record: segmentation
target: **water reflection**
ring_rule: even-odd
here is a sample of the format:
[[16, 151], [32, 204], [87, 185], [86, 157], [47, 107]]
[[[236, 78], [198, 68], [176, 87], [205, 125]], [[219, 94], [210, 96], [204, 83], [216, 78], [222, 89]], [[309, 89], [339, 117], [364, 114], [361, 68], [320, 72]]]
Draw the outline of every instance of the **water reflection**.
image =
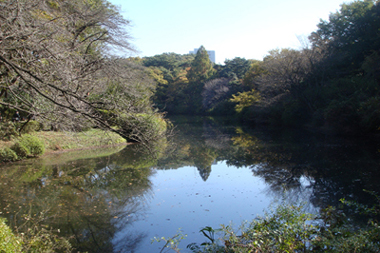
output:
[[[360, 139], [346, 139], [314, 134], [298, 130], [293, 131], [262, 129], [250, 129], [206, 118], [174, 118], [174, 122], [176, 133], [170, 143], [164, 140], [149, 147], [132, 145], [120, 150], [106, 150], [90, 155], [88, 151], [53, 156], [48, 159], [33, 160], [0, 167], [0, 215], [7, 218], [12, 227], [16, 225], [22, 228], [29, 214], [42, 220], [41, 224], [65, 236], [70, 237], [77, 250], [92, 252], [144, 252], [145, 244], [149, 243], [150, 236], [146, 230], [138, 229], [137, 223], [149, 216], [154, 215], [151, 203], [155, 196], [152, 178], [163, 171], [175, 171], [180, 168], [195, 167], [204, 184], [208, 183], [218, 165], [223, 163], [230, 168], [231, 177], [240, 168], [250, 168], [252, 177], [262, 180], [267, 186], [266, 192], [259, 198], [279, 199], [293, 203], [306, 202], [309, 209], [316, 209], [330, 205], [339, 206], [339, 199], [345, 197], [364, 203], [370, 203], [370, 199], [363, 189], [376, 191], [380, 176], [379, 163], [379, 147], [376, 140]], [[195, 195], [203, 186], [199, 185], [190, 187]], [[175, 189], [177, 196], [181, 196], [181, 190], [185, 186], [181, 185]], [[204, 190], [204, 201], [211, 201], [209, 194]], [[223, 196], [219, 204], [231, 202]], [[189, 198], [189, 193], [185, 193], [182, 198]], [[165, 216], [165, 223], [172, 218]], [[231, 217], [224, 217], [227, 224]], [[249, 208], [242, 203], [241, 208]], [[178, 229], [182, 224], [174, 224]], [[186, 210], [184, 214], [194, 211]], [[221, 205], [218, 212], [224, 209]], [[240, 194], [252, 194], [247, 192]]]
[[[145, 204], [151, 197], [151, 183], [148, 178], [153, 172], [150, 168], [154, 162], [148, 161], [138, 154], [132, 146], [110, 156], [89, 159], [83, 159], [52, 165], [46, 165], [46, 160], [38, 160], [31, 163], [24, 163], [1, 169], [0, 200], [1, 198], [0, 209], [3, 215], [11, 222], [11, 226], [17, 225], [22, 228], [29, 213], [43, 221], [41, 225], [50, 227], [55, 231], [59, 230], [61, 235], [73, 238], [74, 243], [79, 251], [98, 252], [113, 252], [112, 239], [116, 231], [124, 227], [129, 226], [145, 212]], [[128, 251], [133, 251], [146, 235], [142, 233], [134, 233], [126, 236], [122, 247]]]
[[344, 138], [312, 133], [300, 130], [258, 129], [249, 129], [229, 124], [219, 124], [213, 120], [207, 118], [200, 121], [189, 119], [178, 119], [178, 134], [174, 141], [177, 145], [177, 151], [171, 157], [159, 161], [158, 167], [163, 169], [176, 168], [183, 166], [195, 166], [198, 170], [201, 178], [206, 181], [212, 172], [212, 165], [220, 161], [224, 161], [229, 165], [239, 168], [248, 166], [252, 168], [253, 176], [263, 178], [270, 187], [271, 191], [280, 198], [284, 191], [291, 192], [292, 199], [302, 199], [305, 192], [313, 192], [307, 201], [318, 207], [335, 206], [339, 205], [341, 198], [348, 197], [359, 202], [370, 203], [372, 198], [362, 190], [378, 191], [377, 183], [380, 176], [379, 163], [380, 159], [379, 146], [377, 140], [367, 138]]

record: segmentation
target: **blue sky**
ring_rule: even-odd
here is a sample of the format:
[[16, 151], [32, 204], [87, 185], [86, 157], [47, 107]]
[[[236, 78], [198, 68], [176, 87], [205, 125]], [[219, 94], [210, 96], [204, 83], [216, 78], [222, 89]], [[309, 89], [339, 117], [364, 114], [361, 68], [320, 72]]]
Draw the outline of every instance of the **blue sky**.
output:
[[280, 48], [300, 48], [299, 36], [305, 38], [316, 29], [320, 19], [327, 20], [330, 13], [339, 10], [342, 3], [348, 3], [353, 1], [335, 0], [233, 0], [194, 0], [190, 1], [176, 0], [108, 0], [121, 8], [121, 14], [127, 19], [131, 21], [130, 34], [134, 38], [131, 42], [139, 52], [137, 56], [151, 56], [168, 52], [172, 52], [180, 54], [186, 54], [190, 51], [203, 45], [207, 50], [216, 50], [216, 63], [223, 63], [225, 59], [231, 59], [238, 57], [261, 60], [269, 50]]

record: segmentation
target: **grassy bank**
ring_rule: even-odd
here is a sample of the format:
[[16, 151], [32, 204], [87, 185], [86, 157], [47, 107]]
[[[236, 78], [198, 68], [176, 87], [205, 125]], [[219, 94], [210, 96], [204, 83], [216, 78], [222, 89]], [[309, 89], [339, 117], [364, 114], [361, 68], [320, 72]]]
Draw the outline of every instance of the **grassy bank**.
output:
[[[28, 135], [35, 137], [39, 140], [44, 150], [43, 154], [48, 154], [57, 153], [65, 151], [76, 150], [91, 149], [97, 147], [103, 147], [113, 145], [126, 144], [126, 140], [118, 135], [114, 133], [108, 132], [103, 131], [99, 129], [92, 129], [90, 130], [76, 133], [72, 132], [61, 132], [45, 131], [33, 132]], [[24, 135], [20, 137], [14, 137], [7, 141], [0, 141], [0, 150], [8, 149], [14, 149], [15, 145], [22, 141], [22, 140], [27, 135]], [[21, 160], [24, 158], [19, 156], [17, 160]], [[41, 154], [37, 155], [40, 156]]]
[[[33, 162], [44, 164], [54, 161], [55, 164], [62, 163], [75, 159], [80, 159], [110, 155], [119, 151], [123, 148], [126, 143], [125, 139], [116, 134], [96, 129], [92, 129], [88, 131], [76, 133], [70, 132], [56, 132], [46, 131], [32, 132], [18, 137], [14, 136], [7, 141], [0, 140], [0, 150], [9, 149], [19, 151], [26, 139], [32, 139], [27, 137], [37, 138], [38, 142], [43, 146], [44, 154], [41, 158], [33, 160]], [[17, 227], [14, 232], [9, 228], [4, 219], [0, 217], [0, 252], [72, 252], [72, 248], [69, 242], [66, 238], [60, 237], [48, 229], [42, 228], [33, 223], [28, 233], [21, 233], [17, 231]], [[18, 160], [26, 159], [21, 157], [17, 151]], [[36, 175], [35, 173], [29, 178], [33, 180]], [[29, 149], [32, 145], [25, 145]], [[63, 152], [74, 150], [76, 152]], [[33, 222], [39, 220], [33, 218]], [[14, 147], [18, 145], [18, 150]], [[101, 149], [96, 147], [102, 147]], [[44, 155], [49, 154], [49, 156]]]
[[46, 152], [63, 151], [67, 150], [82, 149], [105, 146], [114, 145], [123, 143], [127, 143], [125, 139], [114, 133], [108, 132], [103, 131], [99, 129], [92, 129], [87, 131], [75, 133], [71, 132], [38, 132], [34, 134], [45, 144]]

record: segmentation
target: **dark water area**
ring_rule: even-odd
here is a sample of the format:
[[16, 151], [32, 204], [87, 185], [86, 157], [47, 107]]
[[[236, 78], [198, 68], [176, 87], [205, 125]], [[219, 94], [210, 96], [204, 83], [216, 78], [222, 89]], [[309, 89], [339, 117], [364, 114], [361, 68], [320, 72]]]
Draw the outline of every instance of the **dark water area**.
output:
[[[124, 148], [87, 151], [68, 153], [0, 166], [0, 216], [8, 219], [10, 227], [19, 226], [27, 228], [30, 214], [44, 226], [55, 231], [61, 236], [70, 237], [73, 245], [78, 251], [97, 252], [159, 252], [163, 243], [150, 243], [153, 237], [169, 237], [175, 235], [179, 229], [188, 237], [181, 242], [181, 247], [186, 253], [186, 245], [195, 242], [201, 243], [206, 240], [198, 231], [207, 225], [217, 229], [222, 224], [233, 224], [236, 228], [246, 220], [251, 220], [280, 203], [291, 204], [302, 204], [307, 212], [316, 213], [321, 209], [330, 205], [343, 209], [348, 216], [354, 214], [354, 210], [341, 204], [340, 199], [344, 198], [371, 205], [375, 199], [363, 190], [378, 191], [380, 152], [380, 146], [377, 138], [346, 138], [313, 133], [298, 129], [272, 129], [243, 127], [221, 119], [179, 117], [171, 119], [175, 127], [173, 137], [148, 147], [133, 145]], [[354, 216], [352, 222], [361, 221]]]

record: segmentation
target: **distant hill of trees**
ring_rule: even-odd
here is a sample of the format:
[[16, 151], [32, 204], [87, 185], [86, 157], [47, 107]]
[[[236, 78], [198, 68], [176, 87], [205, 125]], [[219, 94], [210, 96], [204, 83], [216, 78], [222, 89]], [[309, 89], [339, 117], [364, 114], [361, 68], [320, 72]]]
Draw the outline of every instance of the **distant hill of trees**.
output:
[[174, 114], [233, 115], [252, 124], [269, 124], [283, 126], [300, 126], [308, 125], [327, 129], [335, 133], [356, 134], [379, 131], [380, 124], [380, 2], [372, 0], [363, 0], [341, 5], [340, 11], [330, 14], [329, 20], [321, 20], [316, 31], [309, 35], [309, 44], [300, 50], [290, 49], [277, 49], [270, 51], [262, 61], [237, 58], [225, 61], [225, 65], [217, 65], [210, 63], [203, 45], [195, 56], [170, 53], [140, 59], [140, 63], [150, 69], [150, 74], [156, 81], [158, 85], [153, 97], [155, 105], [161, 110]]

